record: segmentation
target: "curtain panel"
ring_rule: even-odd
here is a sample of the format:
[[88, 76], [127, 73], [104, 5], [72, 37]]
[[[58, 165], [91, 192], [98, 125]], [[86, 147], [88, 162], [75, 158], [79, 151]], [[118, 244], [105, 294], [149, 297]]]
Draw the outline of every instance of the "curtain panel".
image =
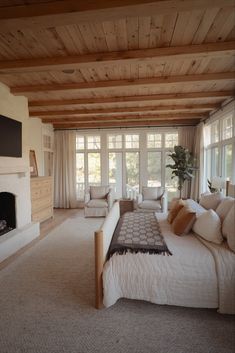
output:
[[67, 130], [68, 131], [55, 131], [55, 153], [54, 176], [54, 207], [59, 208], [77, 208], [76, 185], [76, 132]]

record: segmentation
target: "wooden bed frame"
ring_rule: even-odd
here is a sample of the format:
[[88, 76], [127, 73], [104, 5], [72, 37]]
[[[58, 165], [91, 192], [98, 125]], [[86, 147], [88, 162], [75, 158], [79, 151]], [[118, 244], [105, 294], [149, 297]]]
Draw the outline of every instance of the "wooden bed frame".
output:
[[105, 263], [110, 243], [112, 239], [113, 234], [117, 224], [120, 217], [120, 206], [118, 201], [116, 201], [113, 206], [100, 229], [100, 230], [96, 231], [94, 235], [95, 251], [95, 308], [100, 309], [103, 305], [103, 283], [102, 278], [103, 268]]
[[[113, 206], [108, 215], [105, 219], [104, 222], [99, 231], [96, 231], [94, 235], [95, 251], [95, 306], [97, 309], [101, 309], [103, 305], [103, 283], [102, 278], [103, 268], [106, 261], [107, 254], [112, 237], [117, 224], [120, 217], [120, 206], [118, 201], [116, 201]], [[230, 184], [230, 182], [226, 182], [226, 196], [235, 197], [235, 185]]]

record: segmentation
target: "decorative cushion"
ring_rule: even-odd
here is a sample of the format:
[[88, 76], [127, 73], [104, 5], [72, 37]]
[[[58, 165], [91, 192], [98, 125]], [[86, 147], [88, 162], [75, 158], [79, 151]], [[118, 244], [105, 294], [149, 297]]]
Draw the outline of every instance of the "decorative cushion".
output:
[[227, 238], [227, 242], [230, 249], [234, 252], [235, 252], [235, 205], [233, 205], [233, 206], [226, 217], [223, 224], [222, 231], [223, 229], [223, 234], [225, 233]]
[[172, 230], [175, 234], [180, 236], [181, 235], [186, 234], [191, 230], [196, 218], [196, 213], [191, 209], [185, 206], [178, 212], [178, 213], [174, 220], [173, 221], [172, 226]]
[[92, 208], [103, 208], [108, 207], [108, 204], [106, 200], [104, 199], [92, 199], [94, 200], [90, 200], [86, 205], [87, 207]]
[[148, 209], [158, 211], [156, 210], [161, 210], [161, 205], [159, 201], [149, 200], [145, 200], [137, 206], [142, 209]]
[[163, 194], [164, 192], [164, 191], [163, 187], [142, 187], [143, 200], [159, 200]]
[[214, 193], [203, 195], [202, 196], [199, 203], [202, 206], [206, 209], [211, 209], [216, 210], [217, 207], [221, 201], [223, 197], [222, 193], [218, 192]]
[[[222, 235], [228, 240], [229, 235], [234, 234], [235, 234], [235, 206], [234, 203], [232, 207], [230, 210], [224, 220], [222, 226]], [[231, 236], [230, 238], [230, 243], [231, 241]], [[233, 235], [234, 236], [235, 238], [235, 235]]]
[[107, 195], [109, 191], [109, 186], [90, 186], [90, 195], [91, 199], [103, 199], [107, 198]]
[[198, 217], [193, 226], [193, 231], [197, 234], [204, 238], [204, 239], [217, 244], [221, 244], [223, 240], [222, 234], [221, 231], [221, 222], [219, 217], [215, 211], [211, 209], [209, 209]]
[[168, 214], [168, 215], [167, 219], [170, 224], [171, 224], [177, 215], [180, 210], [184, 207], [184, 201], [181, 199], [174, 201], [173, 207], [170, 210]]
[[206, 209], [196, 202], [196, 201], [192, 199], [188, 199], [185, 201], [185, 205], [187, 206], [196, 212], [196, 217], [198, 217], [198, 216], [206, 211]]
[[231, 197], [224, 197], [216, 209], [216, 213], [218, 214], [220, 218], [222, 223], [235, 203], [235, 199]]

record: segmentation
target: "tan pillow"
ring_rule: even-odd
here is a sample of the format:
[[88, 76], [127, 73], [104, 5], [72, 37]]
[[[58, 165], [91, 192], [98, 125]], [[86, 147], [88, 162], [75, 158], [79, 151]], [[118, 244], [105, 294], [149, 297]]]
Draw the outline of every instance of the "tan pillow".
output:
[[216, 210], [216, 209], [221, 201], [223, 197], [222, 193], [218, 192], [214, 193], [208, 194], [202, 194], [199, 203], [202, 206], [206, 209], [211, 209]]
[[217, 208], [216, 207], [216, 212], [220, 218], [221, 220], [221, 222], [223, 222], [231, 209], [234, 205], [235, 203], [235, 199], [231, 197], [225, 197], [219, 204]]
[[175, 201], [173, 206], [170, 210], [168, 214], [168, 215], [167, 219], [170, 224], [171, 224], [177, 215], [180, 210], [184, 207], [184, 203], [182, 199], [178, 199], [180, 200]]
[[172, 230], [175, 234], [181, 236], [179, 235], [187, 234], [192, 228], [194, 221], [195, 223], [196, 217], [196, 212], [189, 208], [185, 206], [179, 211], [179, 212], [174, 220], [172, 224]]

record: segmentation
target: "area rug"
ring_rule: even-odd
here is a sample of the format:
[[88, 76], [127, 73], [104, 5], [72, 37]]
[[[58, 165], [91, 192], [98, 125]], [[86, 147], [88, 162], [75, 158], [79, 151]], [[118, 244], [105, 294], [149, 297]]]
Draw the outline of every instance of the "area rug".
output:
[[68, 219], [55, 229], [51, 233], [5, 268], [0, 273], [0, 353], [7, 353], [138, 353], [206, 353], [234, 353], [235, 342], [234, 337], [235, 319], [231, 316], [218, 314], [215, 310], [194, 309], [170, 306], [162, 306], [140, 301], [122, 299], [108, 309], [98, 310], [94, 309], [94, 258], [93, 233], [102, 223], [102, 219], [83, 218], [83, 213], [78, 211], [76, 215]]

